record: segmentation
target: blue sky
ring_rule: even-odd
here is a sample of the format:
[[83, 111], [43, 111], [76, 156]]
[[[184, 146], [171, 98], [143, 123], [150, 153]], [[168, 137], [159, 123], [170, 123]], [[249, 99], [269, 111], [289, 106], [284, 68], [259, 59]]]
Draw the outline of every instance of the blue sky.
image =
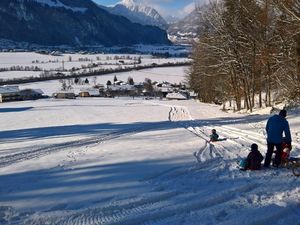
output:
[[[142, 2], [149, 6], [153, 7], [154, 8], [159, 11], [159, 13], [163, 15], [164, 16], [171, 16], [182, 17], [186, 15], [188, 13], [194, 8], [195, 2], [204, 2], [204, 0], [135, 0], [138, 2]], [[101, 5], [106, 5], [104, 6], [112, 5], [117, 4], [115, 3], [122, 1], [120, 0], [93, 0], [96, 2]]]

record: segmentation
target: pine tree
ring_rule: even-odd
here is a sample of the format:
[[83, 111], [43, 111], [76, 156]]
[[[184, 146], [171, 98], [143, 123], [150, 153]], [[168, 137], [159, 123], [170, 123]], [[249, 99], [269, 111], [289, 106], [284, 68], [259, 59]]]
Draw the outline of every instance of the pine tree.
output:
[[111, 81], [109, 79], [106, 84], [108, 86], [112, 85]]

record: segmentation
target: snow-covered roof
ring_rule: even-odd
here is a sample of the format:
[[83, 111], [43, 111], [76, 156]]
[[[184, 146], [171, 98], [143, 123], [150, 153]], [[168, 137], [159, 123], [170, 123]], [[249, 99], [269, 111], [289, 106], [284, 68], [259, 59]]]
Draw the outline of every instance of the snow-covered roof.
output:
[[80, 92], [87, 92], [91, 95], [99, 95], [99, 90], [94, 88], [84, 88], [80, 89]]
[[117, 81], [113, 83], [116, 85], [123, 85], [127, 84], [123, 81]]
[[53, 94], [63, 94], [61, 93], [66, 94], [76, 94], [72, 91], [58, 91]]
[[34, 92], [38, 94], [42, 94], [41, 95], [45, 93], [40, 89], [23, 89], [19, 91], [24, 92], [29, 91]]
[[125, 85], [112, 85], [108, 86], [108, 89], [113, 90], [132, 90], [134, 89], [134, 85], [131, 85], [127, 84]]
[[181, 93], [171, 93], [167, 94], [166, 98], [170, 99], [185, 100], [187, 99], [187, 97]]
[[169, 87], [158, 87], [157, 89], [161, 91], [162, 92], [172, 92], [175, 90], [173, 88]]
[[32, 89], [33, 91], [40, 94], [44, 94], [44, 92], [40, 89]]
[[193, 92], [195, 91], [190, 91], [189, 94], [191, 97], [197, 97], [198, 96], [197, 93]]
[[0, 89], [0, 94], [13, 93], [18, 92], [20, 91], [18, 86], [1, 86]]

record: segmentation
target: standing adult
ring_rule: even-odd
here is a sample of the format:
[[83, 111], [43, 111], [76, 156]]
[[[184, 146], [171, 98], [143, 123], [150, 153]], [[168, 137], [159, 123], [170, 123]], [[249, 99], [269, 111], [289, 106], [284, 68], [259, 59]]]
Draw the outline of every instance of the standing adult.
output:
[[272, 155], [274, 150], [274, 147], [276, 147], [276, 152], [275, 159], [273, 163], [274, 166], [277, 167], [280, 165], [281, 161], [282, 148], [281, 145], [283, 137], [283, 131], [285, 134], [285, 139], [288, 145], [291, 147], [291, 135], [288, 121], [286, 120], [287, 112], [286, 110], [280, 110], [279, 115], [275, 115], [269, 118], [267, 122], [266, 128], [267, 134], [267, 151], [264, 164], [264, 167], [269, 167], [271, 162]]

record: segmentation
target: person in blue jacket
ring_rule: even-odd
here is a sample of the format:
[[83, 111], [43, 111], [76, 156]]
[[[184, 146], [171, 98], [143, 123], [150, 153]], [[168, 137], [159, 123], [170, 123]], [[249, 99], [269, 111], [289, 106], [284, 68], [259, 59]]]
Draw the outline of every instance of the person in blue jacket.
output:
[[283, 137], [283, 133], [284, 131], [286, 143], [291, 147], [291, 142], [292, 142], [290, 130], [288, 121], [286, 120], [287, 112], [286, 110], [280, 110], [279, 115], [275, 115], [269, 118], [266, 125], [267, 137], [267, 151], [264, 163], [264, 167], [269, 167], [271, 162], [272, 155], [274, 151], [274, 147], [276, 147], [276, 153], [275, 158], [273, 164], [273, 166], [277, 167], [280, 165], [281, 161], [282, 148], [281, 146]]

